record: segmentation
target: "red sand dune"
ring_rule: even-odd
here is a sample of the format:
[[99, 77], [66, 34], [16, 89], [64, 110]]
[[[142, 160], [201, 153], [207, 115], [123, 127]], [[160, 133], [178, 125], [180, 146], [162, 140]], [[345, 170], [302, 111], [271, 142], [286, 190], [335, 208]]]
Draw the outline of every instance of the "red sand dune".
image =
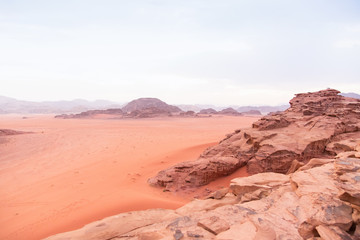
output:
[[[161, 170], [178, 162], [196, 159], [205, 148], [214, 144], [235, 129], [249, 126], [257, 118], [245, 117], [230, 117], [218, 116], [210, 118], [181, 118], [113, 120], [109, 119], [55, 119], [51, 116], [30, 116], [26, 119], [16, 116], [2, 116], [0, 120], [1, 128], [35, 132], [30, 134], [0, 137], [0, 239], [29, 240], [42, 238], [53, 234], [78, 228], [87, 223], [121, 212], [151, 208], [177, 208], [190, 200], [191, 196], [178, 193], [170, 193], [148, 186], [147, 179]], [[216, 188], [227, 185], [232, 177], [246, 175], [246, 171], [240, 170], [232, 175], [212, 183], [208, 188]], [[205, 187], [192, 194], [200, 194]]]

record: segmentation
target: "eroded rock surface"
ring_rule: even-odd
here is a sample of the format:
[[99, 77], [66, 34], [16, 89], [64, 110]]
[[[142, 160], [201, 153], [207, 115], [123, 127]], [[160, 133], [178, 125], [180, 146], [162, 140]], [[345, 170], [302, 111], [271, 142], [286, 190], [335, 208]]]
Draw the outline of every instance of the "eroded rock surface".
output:
[[100, 239], [193, 239], [213, 239], [232, 240], [245, 239], [249, 240], [272, 239], [360, 239], [360, 158], [337, 158], [335, 159], [316, 159], [293, 173], [287, 175], [279, 173], [261, 173], [245, 178], [233, 179], [230, 188], [223, 192], [225, 196], [218, 198], [201, 200], [197, 199], [176, 210], [159, 210], [161, 209], [125, 213], [90, 224], [78, 230], [49, 237], [47, 240]]
[[150, 184], [175, 190], [204, 185], [219, 177], [230, 174], [245, 165], [250, 174], [265, 172], [290, 173], [313, 158], [333, 158], [339, 153], [344, 151], [355, 150], [360, 141], [360, 100], [341, 96], [339, 91], [332, 89], [328, 89], [316, 92], [297, 94], [290, 102], [290, 108], [282, 112], [266, 116], [255, 122], [251, 128], [236, 131], [230, 134], [217, 145], [209, 148], [195, 161], [181, 163], [159, 172], [155, 177], [148, 180]]

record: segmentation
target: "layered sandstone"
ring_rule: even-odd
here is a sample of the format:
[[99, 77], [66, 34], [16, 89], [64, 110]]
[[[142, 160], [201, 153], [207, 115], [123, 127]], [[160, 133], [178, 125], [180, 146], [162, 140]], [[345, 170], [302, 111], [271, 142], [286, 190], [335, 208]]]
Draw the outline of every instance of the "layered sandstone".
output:
[[47, 238], [47, 240], [66, 240], [131, 239], [175, 239], [179, 240], [196, 239], [212, 239], [231, 240], [244, 239], [248, 240], [303, 239], [360, 239], [360, 158], [339, 158], [337, 159], [314, 159], [297, 171], [288, 175], [277, 173], [261, 173], [245, 178], [238, 178], [231, 181], [230, 189], [222, 189], [219, 194], [212, 194], [208, 199], [200, 200], [196, 199], [182, 207], [175, 210], [154, 209], [143, 211], [124, 213], [95, 222], [75, 231], [60, 234]]
[[354, 150], [355, 143], [360, 140], [360, 100], [341, 96], [339, 91], [332, 89], [315, 92], [298, 94], [290, 101], [290, 108], [282, 112], [265, 116], [253, 124], [252, 128], [235, 131], [224, 139], [217, 145], [208, 149], [195, 161], [181, 163], [159, 172], [155, 177], [149, 179], [150, 184], [176, 190], [204, 185], [217, 178], [228, 175], [241, 167], [246, 166], [250, 174], [265, 172], [287, 173], [291, 169], [293, 170], [306, 163], [312, 158], [331, 158], [340, 152]]

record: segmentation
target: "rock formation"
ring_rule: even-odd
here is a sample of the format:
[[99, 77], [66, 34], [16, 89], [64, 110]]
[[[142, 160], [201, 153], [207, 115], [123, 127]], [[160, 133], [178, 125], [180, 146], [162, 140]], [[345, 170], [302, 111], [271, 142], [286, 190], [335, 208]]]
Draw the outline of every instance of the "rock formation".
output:
[[241, 112], [241, 114], [246, 115], [262, 115], [260, 111], [258, 110], [251, 110], [247, 111]]
[[234, 109], [230, 107], [225, 109], [224, 109], [218, 112], [219, 113], [217, 114], [228, 115], [238, 116], [243, 115]]
[[183, 117], [195, 117], [198, 115], [193, 111], [188, 111], [184, 112], [180, 112], [180, 114], [179, 115]]
[[[155, 209], [119, 214], [87, 225], [81, 229], [52, 236], [45, 240], [68, 240], [131, 239], [174, 239], [181, 240], [200, 239], [233, 240], [243, 239], [248, 240], [264, 240], [287, 239], [297, 240], [306, 239], [340, 240], [344, 239], [355, 240], [360, 238], [360, 158], [339, 158], [337, 159], [314, 159], [293, 173], [286, 175], [279, 173], [260, 173], [244, 178], [233, 179], [229, 189], [222, 189], [219, 194], [213, 194], [206, 199], [202, 200], [195, 199], [182, 207], [175, 210]], [[356, 148], [360, 151], [360, 141]]]
[[181, 163], [160, 172], [154, 177], [148, 180], [150, 184], [175, 190], [204, 185], [217, 178], [228, 175], [241, 167], [246, 166], [250, 174], [265, 172], [287, 173], [291, 167], [292, 170], [308, 162], [311, 158], [330, 158], [343, 151], [354, 150], [355, 143], [360, 140], [360, 100], [341, 96], [337, 90], [328, 89], [317, 92], [298, 94], [290, 101], [290, 108], [281, 113], [265, 116], [253, 124], [252, 128], [240, 130], [230, 134], [217, 145], [209, 148], [195, 161]]
[[215, 110], [211, 108], [206, 108], [208, 109], [203, 109], [199, 111], [199, 114], [215, 114], [219, 113]]
[[137, 110], [141, 110], [145, 109], [154, 108], [171, 113], [183, 111], [179, 108], [175, 106], [169, 105], [166, 103], [156, 98], [140, 98], [130, 102], [125, 106], [121, 109], [125, 112], [129, 113]]
[[145, 108], [137, 110], [132, 111], [125, 114], [124, 115], [125, 118], [147, 118], [156, 117], [167, 116], [171, 116], [171, 112], [170, 112], [166, 110], [154, 107], [148, 107], [150, 108]]

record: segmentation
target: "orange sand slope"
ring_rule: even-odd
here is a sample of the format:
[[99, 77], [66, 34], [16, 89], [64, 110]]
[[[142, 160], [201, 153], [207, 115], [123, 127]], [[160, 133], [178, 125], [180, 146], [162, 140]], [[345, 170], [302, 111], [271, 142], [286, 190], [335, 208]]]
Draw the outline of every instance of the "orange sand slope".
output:
[[[90, 222], [126, 211], [154, 208], [176, 208], [188, 201], [189, 197], [182, 196], [178, 193], [165, 193], [158, 189], [148, 186], [146, 180], [160, 170], [179, 162], [196, 159], [203, 150], [219, 141], [227, 134], [238, 128], [247, 127], [257, 119], [250, 117], [230, 117], [218, 116], [210, 118], [177, 118], [125, 120], [97, 119], [55, 119], [51, 116], [29, 116], [26, 120], [19, 116], [1, 116], [0, 127], [10, 129], [35, 132], [30, 134], [0, 137], [0, 239], [39, 239], [53, 234], [78, 228]], [[221, 185], [228, 185], [229, 180], [237, 175], [247, 174], [241, 170], [228, 177], [211, 184], [215, 188]]]

